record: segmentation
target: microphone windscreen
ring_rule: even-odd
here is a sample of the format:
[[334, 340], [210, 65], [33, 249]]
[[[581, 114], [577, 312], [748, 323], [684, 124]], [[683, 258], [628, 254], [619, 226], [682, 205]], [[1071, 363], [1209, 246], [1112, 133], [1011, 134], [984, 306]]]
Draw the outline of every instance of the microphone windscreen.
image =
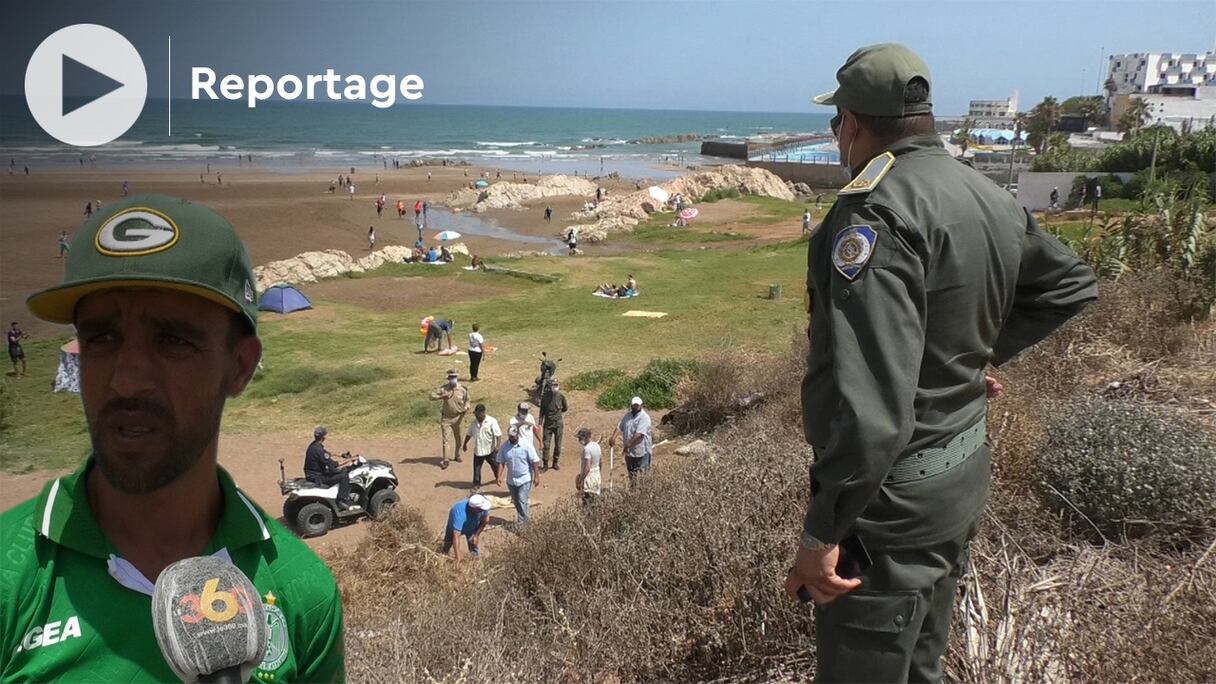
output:
[[225, 670], [235, 673], [239, 667], [240, 682], [247, 681], [264, 656], [268, 633], [265, 609], [253, 584], [238, 568], [223, 558], [209, 556], [186, 558], [167, 567], [157, 579], [152, 599], [153, 626], [158, 645], [168, 665], [183, 682], [190, 683]]

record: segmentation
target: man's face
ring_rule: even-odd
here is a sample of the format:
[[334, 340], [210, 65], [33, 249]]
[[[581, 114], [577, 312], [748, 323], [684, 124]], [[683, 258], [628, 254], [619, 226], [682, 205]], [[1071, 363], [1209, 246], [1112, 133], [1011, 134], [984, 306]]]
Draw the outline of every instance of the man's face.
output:
[[103, 476], [115, 489], [132, 494], [146, 493], [168, 485], [190, 469], [216, 441], [224, 402], [244, 389], [262, 352], [257, 336], [245, 336], [233, 345], [228, 344], [231, 318], [227, 309], [194, 295], [161, 289], [112, 289], [86, 296], [77, 306], [75, 321], [80, 345], [81, 396], [95, 456]]
[[474, 414], [477, 421], [480, 422], [484, 421], [486, 415], [486, 411], [477, 411], [475, 410]]
[[633, 404], [630, 409], [632, 414], [637, 415], [642, 409], [642, 405], [638, 404]]

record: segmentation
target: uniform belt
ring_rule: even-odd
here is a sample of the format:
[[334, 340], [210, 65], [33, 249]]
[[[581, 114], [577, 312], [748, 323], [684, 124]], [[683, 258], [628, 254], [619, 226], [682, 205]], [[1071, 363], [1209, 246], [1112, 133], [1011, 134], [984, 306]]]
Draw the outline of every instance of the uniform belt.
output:
[[931, 477], [944, 473], [962, 464], [982, 446], [986, 438], [986, 421], [982, 418], [974, 425], [956, 436], [943, 447], [928, 448], [914, 453], [898, 461], [891, 467], [885, 480], [885, 484], [890, 484], [914, 481]]

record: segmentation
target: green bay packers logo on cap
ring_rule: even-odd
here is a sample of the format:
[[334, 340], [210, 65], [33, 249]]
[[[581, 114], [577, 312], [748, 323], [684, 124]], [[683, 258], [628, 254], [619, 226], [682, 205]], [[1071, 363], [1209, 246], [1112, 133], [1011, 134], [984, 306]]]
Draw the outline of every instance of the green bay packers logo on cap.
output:
[[180, 232], [178, 227], [171, 218], [161, 212], [145, 207], [132, 207], [119, 212], [104, 222], [94, 238], [97, 251], [108, 256], [123, 257], [148, 255], [169, 249], [177, 242]]

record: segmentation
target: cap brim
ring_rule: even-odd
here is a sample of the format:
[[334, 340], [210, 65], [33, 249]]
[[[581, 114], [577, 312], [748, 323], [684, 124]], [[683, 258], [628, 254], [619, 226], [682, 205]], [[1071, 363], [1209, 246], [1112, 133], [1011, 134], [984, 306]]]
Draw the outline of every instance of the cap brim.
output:
[[235, 312], [244, 314], [243, 309], [230, 299], [214, 290], [189, 282], [167, 279], [162, 276], [142, 278], [128, 274], [120, 276], [96, 278], [52, 287], [29, 296], [26, 301], [28, 309], [37, 318], [53, 323], [73, 324], [76, 305], [84, 297], [98, 291], [119, 288], [133, 288], [166, 289], [184, 292], [204, 298]]
[[812, 97], [812, 102], [818, 105], [831, 106], [836, 104], [834, 98], [836, 90], [828, 92]]

